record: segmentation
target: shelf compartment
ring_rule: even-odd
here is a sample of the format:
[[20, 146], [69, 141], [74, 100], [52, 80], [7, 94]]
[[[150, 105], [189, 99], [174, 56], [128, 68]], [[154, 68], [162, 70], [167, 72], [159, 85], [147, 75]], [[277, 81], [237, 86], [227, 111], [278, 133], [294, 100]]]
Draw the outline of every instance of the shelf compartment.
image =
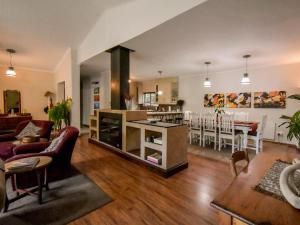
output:
[[[150, 163], [154, 165], [161, 166], [162, 164], [162, 154], [161, 152], [151, 148], [147, 147], [145, 149], [145, 156], [144, 160], [145, 160]], [[149, 159], [148, 156], [156, 156], [151, 158], [154, 160]]]
[[151, 142], [146, 142], [145, 141], [144, 146], [155, 150], [158, 151], [162, 152], [163, 150], [163, 149], [162, 145]]
[[141, 150], [139, 149], [133, 149], [126, 152], [136, 157], [141, 158]]
[[134, 127], [126, 126], [126, 152], [127, 152], [135, 156], [140, 157], [141, 157], [141, 149], [140, 151], [141, 145], [140, 141], [141, 139], [141, 129], [139, 128]]

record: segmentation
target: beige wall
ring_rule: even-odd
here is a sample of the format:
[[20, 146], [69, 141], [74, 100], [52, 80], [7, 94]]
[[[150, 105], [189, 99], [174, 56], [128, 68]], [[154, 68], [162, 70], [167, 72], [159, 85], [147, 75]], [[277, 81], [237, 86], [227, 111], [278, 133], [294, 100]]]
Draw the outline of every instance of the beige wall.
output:
[[57, 87], [58, 83], [65, 81], [65, 97], [71, 97], [72, 95], [72, 81], [71, 76], [72, 78], [71, 61], [71, 51], [69, 48], [65, 53], [63, 57], [58, 65], [55, 70], [54, 75], [54, 83], [56, 91], [57, 93]]
[[46, 105], [47, 107], [47, 98], [43, 95], [48, 91], [55, 92], [54, 81], [54, 77], [53, 73], [41, 71], [26, 69], [20, 69], [16, 68], [17, 76], [15, 77], [10, 77], [4, 76], [7, 67], [0, 67], [0, 108], [2, 113], [4, 111], [3, 92], [5, 90], [19, 90], [21, 93], [21, 104], [22, 110], [26, 110], [27, 112], [31, 113], [34, 119], [47, 119], [48, 117], [43, 110]]
[[172, 82], [178, 82], [178, 78], [174, 77], [169, 77], [171, 78], [162, 78], [153, 80], [149, 80], [141, 82], [138, 83], [142, 84], [139, 86], [143, 89], [142, 90], [139, 94], [143, 94], [145, 92], [156, 92], [156, 85], [158, 85], [158, 89], [164, 92], [163, 93], [163, 94], [158, 96], [158, 103], [161, 104], [168, 104], [172, 103], [171, 99], [172, 89]]

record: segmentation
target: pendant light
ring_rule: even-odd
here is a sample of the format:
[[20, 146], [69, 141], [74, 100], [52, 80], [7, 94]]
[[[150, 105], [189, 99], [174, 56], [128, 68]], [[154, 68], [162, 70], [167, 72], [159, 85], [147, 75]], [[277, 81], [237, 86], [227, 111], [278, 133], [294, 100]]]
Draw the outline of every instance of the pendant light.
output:
[[248, 75], [248, 58], [252, 57], [250, 56], [252, 55], [244, 55], [243, 57], [245, 60], [245, 73], [244, 73], [240, 83], [243, 85], [247, 85], [252, 83], [251, 82]]
[[12, 55], [16, 53], [17, 52], [13, 49], [6, 49], [6, 50], [10, 55], [10, 65], [7, 70], [6, 72], [6, 76], [13, 77], [17, 76], [16, 75], [16, 73], [12, 64]]
[[[157, 90], [157, 94], [159, 95], [163, 95], [163, 91], [162, 90]], [[162, 71], [158, 71], [159, 75], [160, 78], [162, 75]], [[157, 89], [158, 89], [158, 85], [157, 84]]]
[[211, 85], [212, 87], [211, 82], [208, 77], [208, 66], [212, 63], [210, 62], [206, 62], [204, 63], [206, 66], [206, 77], [204, 83], [203, 81], [203, 86], [207, 88], [211, 87]]

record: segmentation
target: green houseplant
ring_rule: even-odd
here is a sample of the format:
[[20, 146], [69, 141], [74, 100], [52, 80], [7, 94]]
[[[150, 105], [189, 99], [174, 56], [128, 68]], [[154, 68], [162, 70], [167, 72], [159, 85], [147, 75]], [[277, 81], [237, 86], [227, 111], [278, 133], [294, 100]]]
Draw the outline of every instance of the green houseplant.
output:
[[[293, 116], [288, 116], [284, 115], [279, 118], [286, 120], [288, 120], [279, 125], [279, 127], [287, 124], [288, 131], [287, 138], [291, 141], [294, 137], [297, 141], [297, 146], [299, 150], [300, 146], [300, 110], [299, 110], [292, 115]], [[295, 94], [297, 95], [292, 95], [287, 98], [298, 100], [300, 100], [300, 94]]]
[[57, 103], [54, 107], [49, 110], [49, 120], [53, 121], [54, 123], [54, 129], [56, 130], [60, 130], [62, 127], [62, 123], [63, 121], [65, 125], [68, 126], [70, 125], [70, 116], [71, 112], [72, 100], [71, 98], [67, 98], [67, 99], [61, 102]]
[[185, 103], [185, 101], [181, 99], [180, 98], [177, 102], [178, 107], [179, 106], [181, 112], [183, 110], [183, 106]]

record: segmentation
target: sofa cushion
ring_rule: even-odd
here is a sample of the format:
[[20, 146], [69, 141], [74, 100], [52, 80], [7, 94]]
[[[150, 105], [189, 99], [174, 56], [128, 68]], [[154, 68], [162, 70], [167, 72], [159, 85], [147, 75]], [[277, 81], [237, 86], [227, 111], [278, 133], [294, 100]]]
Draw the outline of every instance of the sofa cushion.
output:
[[26, 126], [16, 137], [18, 139], [20, 139], [26, 136], [34, 136], [38, 134], [41, 129], [41, 128], [36, 126], [31, 122], [29, 122]]
[[49, 146], [43, 151], [41, 152], [51, 152], [56, 151], [56, 150], [62, 141], [63, 141], [66, 131], [63, 131], [58, 137], [54, 138]]

